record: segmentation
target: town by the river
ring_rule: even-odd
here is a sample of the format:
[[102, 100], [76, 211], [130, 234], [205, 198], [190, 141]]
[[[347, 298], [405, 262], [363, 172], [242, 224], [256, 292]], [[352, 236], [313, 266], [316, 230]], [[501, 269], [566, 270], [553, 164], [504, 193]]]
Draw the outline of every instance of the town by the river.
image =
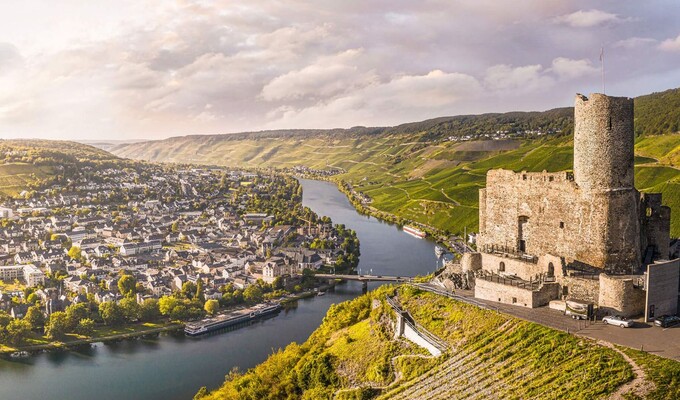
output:
[[[296, 307], [285, 310], [276, 316], [230, 332], [216, 334], [196, 339], [187, 337], [182, 333], [163, 334], [157, 338], [130, 340], [84, 347], [79, 350], [46, 352], [19, 359], [0, 359], [0, 399], [19, 399], [68, 398], [74, 400], [96, 398], [100, 400], [128, 398], [161, 399], [187, 399], [192, 397], [201, 386], [216, 388], [224, 381], [224, 376], [232, 369], [246, 370], [265, 360], [268, 355], [292, 342], [302, 342], [318, 327], [331, 304], [351, 299], [363, 293], [359, 282], [348, 282], [337, 286], [326, 295], [298, 301]], [[358, 213], [332, 183], [302, 179], [303, 203], [319, 214], [356, 231], [361, 244], [360, 273], [399, 276], [424, 275], [434, 271], [438, 263], [433, 242], [416, 238], [403, 232], [397, 227]]]

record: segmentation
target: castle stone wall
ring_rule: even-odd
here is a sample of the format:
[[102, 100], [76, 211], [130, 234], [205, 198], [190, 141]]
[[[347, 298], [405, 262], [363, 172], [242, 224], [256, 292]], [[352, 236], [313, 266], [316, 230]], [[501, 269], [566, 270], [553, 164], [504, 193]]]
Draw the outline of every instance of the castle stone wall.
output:
[[486, 280], [478, 277], [475, 282], [474, 294], [475, 298], [532, 308], [540, 307], [559, 297], [559, 285], [555, 283], [544, 284], [539, 290], [534, 291], [514, 286]]
[[625, 317], [630, 317], [640, 315], [644, 313], [646, 295], [645, 291], [634, 287], [632, 278], [625, 278], [611, 277], [606, 274], [601, 274], [599, 281], [599, 308], [598, 313], [606, 315], [621, 315]]
[[[594, 93], [590, 98], [577, 94], [575, 105], [574, 172], [549, 173], [545, 172], [535, 173], [492, 170], [487, 173], [487, 187], [480, 191], [480, 233], [477, 248], [486, 253], [492, 248], [521, 252], [533, 255], [555, 254], [565, 258], [567, 262], [578, 261], [614, 273], [634, 273], [640, 265], [648, 244], [656, 247], [656, 257], [666, 257], [669, 238], [670, 211], [660, 205], [660, 199], [651, 195], [641, 196], [634, 187], [634, 158], [633, 103], [632, 99], [611, 97]], [[649, 217], [645, 213], [647, 203], [653, 211]]]
[[599, 304], [600, 286], [599, 279], [590, 279], [575, 277], [561, 277], [558, 281], [563, 288], [567, 287], [566, 291], [562, 289], [562, 293], [568, 299], [578, 300], [595, 304]]

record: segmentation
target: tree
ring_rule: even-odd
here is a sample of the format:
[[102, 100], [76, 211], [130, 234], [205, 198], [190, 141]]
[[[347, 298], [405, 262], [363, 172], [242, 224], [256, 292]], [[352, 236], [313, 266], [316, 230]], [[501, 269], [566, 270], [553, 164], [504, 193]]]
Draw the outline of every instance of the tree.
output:
[[196, 286], [193, 282], [187, 281], [182, 285], [182, 289], [181, 292], [184, 297], [191, 300], [195, 294], [196, 292], [197, 287]]
[[125, 297], [130, 297], [135, 294], [136, 286], [136, 280], [132, 275], [124, 274], [118, 281], [117, 285], [120, 293]]
[[35, 304], [39, 299], [39, 298], [36, 293], [32, 293], [28, 295], [26, 299], [26, 302], [30, 304]]
[[95, 324], [93, 320], [89, 318], [84, 318], [86, 319], [81, 319], [75, 329], [76, 333], [80, 334], [81, 335], [90, 336], [94, 330], [94, 326]]
[[9, 343], [16, 344], [21, 342], [31, 330], [31, 326], [29, 322], [24, 320], [18, 319], [12, 319], [6, 327], [7, 336], [7, 340]]
[[215, 314], [219, 309], [219, 301], [214, 299], [210, 299], [205, 302], [204, 308], [207, 313], [211, 315], [215, 315]]
[[159, 310], [162, 315], [169, 316], [172, 311], [179, 303], [179, 301], [177, 298], [170, 296], [162, 296], [158, 302]]
[[155, 299], [145, 299], [143, 303], [141, 304], [140, 309], [140, 320], [147, 322], [157, 319], [160, 315], [159, 305], [159, 301]]
[[204, 291], [203, 287], [203, 283], [201, 279], [198, 279], [196, 287], [196, 293], [195, 298], [203, 302], [205, 301]]
[[171, 310], [170, 314], [170, 318], [174, 319], [179, 320], [186, 318], [187, 312], [187, 308], [186, 306], [182, 304], [178, 304]]
[[31, 329], [37, 329], [44, 326], [45, 320], [44, 315], [39, 307], [34, 305], [29, 307], [25, 316], [24, 315], [24, 320], [29, 323]]
[[243, 294], [243, 298], [245, 302], [252, 304], [261, 302], [263, 298], [263, 294], [261, 288], [256, 285], [250, 285], [244, 290]]
[[51, 339], [57, 339], [62, 338], [68, 329], [68, 320], [67, 316], [65, 312], [58, 311], [51, 314], [45, 326], [45, 332], [47, 337]]
[[73, 259], [76, 260], [80, 260], [82, 256], [80, 247], [76, 246], [72, 246], [69, 250], [68, 252], [68, 256]]
[[66, 308], [65, 312], [67, 317], [68, 327], [68, 331], [73, 331], [81, 320], [89, 316], [89, 310], [87, 305], [83, 303], [76, 303], [78, 304], [73, 304]]
[[127, 321], [132, 322], [136, 321], [140, 318], [140, 314], [141, 308], [135, 299], [131, 297], [127, 297], [120, 301], [120, 306], [123, 312], [124, 317]]
[[122, 323], [125, 317], [122, 309], [119, 305], [114, 302], [105, 302], [99, 304], [99, 312], [101, 317], [107, 325], [113, 326], [118, 325]]

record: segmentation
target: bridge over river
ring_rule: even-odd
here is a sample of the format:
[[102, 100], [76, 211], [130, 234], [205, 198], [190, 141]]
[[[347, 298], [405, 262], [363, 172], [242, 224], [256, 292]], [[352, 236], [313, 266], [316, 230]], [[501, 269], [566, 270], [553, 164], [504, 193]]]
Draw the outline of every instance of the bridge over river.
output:
[[410, 277], [394, 276], [377, 275], [335, 274], [317, 274], [313, 275], [318, 278], [333, 280], [336, 279], [346, 280], [350, 280], [362, 282], [363, 290], [366, 290], [368, 282], [412, 282], [414, 278]]

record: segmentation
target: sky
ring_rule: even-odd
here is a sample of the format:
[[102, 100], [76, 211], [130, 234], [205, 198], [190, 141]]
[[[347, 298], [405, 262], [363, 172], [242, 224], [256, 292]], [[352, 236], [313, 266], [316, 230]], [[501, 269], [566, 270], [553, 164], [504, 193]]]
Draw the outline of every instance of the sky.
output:
[[47, 1], [0, 2], [0, 139], [17, 137], [80, 140], [158, 139], [189, 134], [216, 134], [269, 129], [386, 126], [444, 116], [520, 110], [542, 110], [573, 105], [574, 94], [603, 92], [600, 55], [603, 47], [606, 94], [629, 97], [680, 87], [680, 1], [415, 0], [281, 0], [149, 1], [145, 0]]

